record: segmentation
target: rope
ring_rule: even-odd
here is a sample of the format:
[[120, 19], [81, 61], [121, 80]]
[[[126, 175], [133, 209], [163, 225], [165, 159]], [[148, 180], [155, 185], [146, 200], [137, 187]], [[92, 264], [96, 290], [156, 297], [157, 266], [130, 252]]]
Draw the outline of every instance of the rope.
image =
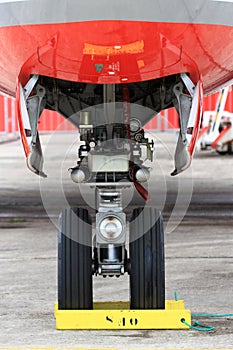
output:
[[209, 327], [201, 324], [197, 321], [195, 321], [193, 325], [192, 325], [185, 321], [185, 319], [181, 319], [182, 324], [183, 323], [191, 329], [193, 329], [198, 331], [207, 332], [215, 330], [214, 327]]
[[178, 299], [178, 295], [177, 291], [174, 291], [174, 297], [175, 301], [176, 301], [180, 300]]
[[192, 317], [206, 317], [213, 318], [228, 317], [233, 317], [233, 314], [210, 314], [204, 313], [202, 314], [192, 314]]
[[[191, 329], [195, 329], [194, 330], [206, 332], [215, 330], [215, 328], [213, 327], [206, 326], [201, 324], [197, 321], [195, 321], [193, 325], [191, 325], [184, 320], [186, 319], [181, 319], [182, 324], [183, 323]], [[229, 313], [223, 314], [214, 314], [202, 313], [196, 314], [194, 313], [190, 315], [193, 317], [203, 317], [212, 318], [229, 317], [233, 317], [233, 314]], [[177, 291], [174, 291], [174, 297], [175, 301], [178, 301], [178, 295]]]

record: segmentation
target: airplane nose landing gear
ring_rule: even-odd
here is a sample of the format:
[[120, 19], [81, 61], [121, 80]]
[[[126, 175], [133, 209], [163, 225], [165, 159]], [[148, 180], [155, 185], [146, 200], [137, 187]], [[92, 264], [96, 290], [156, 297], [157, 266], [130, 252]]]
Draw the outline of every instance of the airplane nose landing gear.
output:
[[[130, 118], [130, 109], [127, 99], [128, 95], [126, 85], [123, 89], [123, 102], [119, 105], [112, 103], [115, 99], [115, 90], [113, 86], [104, 86], [104, 93], [105, 102], [102, 107], [98, 107], [102, 112], [97, 124], [93, 111], [80, 111], [79, 127], [81, 144], [79, 151], [79, 160], [76, 167], [70, 169], [72, 180], [76, 183], [82, 183], [82, 186], [88, 186], [95, 190], [95, 222], [93, 226], [94, 238], [91, 243], [92, 229], [87, 209], [67, 209], [61, 213], [59, 236], [59, 263], [58, 270], [59, 288], [58, 309], [88, 309], [93, 307], [92, 294], [92, 275], [111, 276], [119, 277], [125, 273], [130, 273], [130, 279], [131, 309], [163, 309], [165, 305], [163, 235], [162, 217], [156, 209], [147, 207], [134, 210], [130, 222], [129, 260], [127, 254], [127, 214], [124, 210], [122, 202], [123, 191], [133, 184], [143, 199], [143, 204], [147, 198], [147, 191], [144, 185], [150, 177], [150, 169], [143, 164], [143, 146], [145, 149], [146, 159], [153, 160], [154, 143], [146, 138], [140, 122], [137, 118]], [[92, 243], [94, 253], [91, 257]]]
[[[59, 309], [89, 309], [93, 308], [92, 285], [92, 275], [113, 276], [119, 277], [127, 271], [130, 275], [131, 308], [163, 309], [165, 304], [163, 236], [162, 217], [155, 208], [146, 208], [145, 203], [148, 199], [147, 182], [150, 176], [150, 169], [144, 160], [153, 161], [154, 143], [147, 138], [142, 127], [156, 114], [163, 110], [174, 106], [178, 112], [180, 121], [180, 131], [175, 154], [175, 169], [172, 175], [176, 175], [187, 168], [191, 161], [198, 133], [201, 113], [202, 87], [201, 77], [195, 86], [186, 72], [156, 79], [126, 84], [98, 84], [73, 82], [34, 75], [24, 87], [18, 81], [17, 96], [17, 108], [22, 138], [29, 168], [38, 175], [45, 176], [42, 169], [43, 157], [37, 127], [39, 117], [44, 108], [55, 110], [71, 121], [79, 130], [81, 142], [78, 153], [79, 159], [76, 165], [70, 169], [71, 178], [74, 183], [89, 187], [96, 196], [91, 205], [87, 204], [90, 210], [79, 208], [65, 209], [60, 216], [58, 281], [59, 285]], [[129, 214], [122, 204], [126, 188], [133, 185], [143, 201], [141, 208], [134, 209], [130, 224], [129, 261], [127, 255], [127, 222]], [[93, 202], [95, 207], [93, 226], [89, 217]], [[130, 201], [131, 208], [136, 206], [134, 201]], [[95, 239], [91, 238], [95, 228]]]
[[[33, 75], [25, 86], [18, 80], [16, 101], [21, 135], [29, 168], [38, 175], [43, 176], [43, 156], [37, 128], [38, 120], [44, 108], [56, 111], [69, 120], [79, 129], [80, 136], [79, 159], [76, 165], [69, 169], [73, 183], [89, 187], [96, 196], [86, 202], [90, 210], [82, 208], [70, 208], [63, 210], [60, 216], [58, 255], [58, 308], [57, 312], [61, 311], [61, 316], [66, 318], [65, 325], [58, 325], [58, 329], [80, 329], [76, 321], [69, 323], [67, 328], [67, 316], [74, 313], [79, 317], [81, 310], [89, 317], [83, 328], [90, 327], [90, 311], [93, 307], [92, 275], [119, 277], [125, 273], [130, 274], [130, 299], [131, 315], [135, 315], [136, 309], [151, 309], [144, 314], [148, 317], [156, 312], [158, 318], [164, 317], [166, 322], [162, 324], [165, 328], [180, 328], [182, 318], [191, 317], [187, 313], [182, 317], [178, 309], [176, 324], [167, 322], [167, 318], [174, 316], [173, 308], [179, 306], [176, 301], [169, 307], [165, 306], [164, 257], [163, 225], [161, 215], [158, 210], [144, 206], [149, 197], [146, 185], [150, 175], [150, 169], [144, 161], [153, 161], [154, 142], [148, 140], [142, 127], [162, 110], [175, 107], [179, 115], [180, 123], [180, 131], [175, 154], [175, 169], [172, 175], [176, 175], [188, 167], [192, 159], [200, 123], [202, 95], [202, 83], [200, 75], [196, 86], [191, 80], [188, 73], [182, 73], [150, 80], [132, 83], [104, 84], [74, 82], [42, 76]], [[140, 208], [136, 207], [129, 221], [129, 213], [122, 203], [128, 187], [135, 188], [140, 195], [143, 203]], [[116, 327], [129, 325], [133, 327], [137, 326], [137, 320], [126, 322], [126, 316], [122, 315]], [[127, 254], [127, 229], [129, 225], [129, 258]], [[142, 329], [147, 329], [151, 327], [146, 321]], [[161, 328], [161, 319], [153, 326]], [[133, 198], [130, 204], [131, 209], [136, 206]], [[90, 219], [94, 206], [93, 223]], [[111, 323], [111, 318], [106, 317], [106, 321]], [[113, 326], [108, 324], [107, 330]], [[91, 328], [95, 330], [96, 323]]]

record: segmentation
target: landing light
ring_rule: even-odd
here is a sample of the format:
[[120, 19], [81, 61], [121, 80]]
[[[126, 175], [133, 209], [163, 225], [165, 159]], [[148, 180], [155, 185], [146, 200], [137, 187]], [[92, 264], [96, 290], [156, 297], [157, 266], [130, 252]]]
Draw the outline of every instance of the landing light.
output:
[[134, 133], [138, 132], [141, 128], [141, 123], [138, 119], [134, 118], [131, 118], [130, 121], [130, 130], [133, 134]]
[[108, 216], [103, 219], [100, 224], [99, 229], [100, 232], [103, 237], [108, 240], [109, 239], [114, 240], [118, 238], [122, 233], [123, 229], [123, 226], [121, 222], [117, 217], [113, 216]]

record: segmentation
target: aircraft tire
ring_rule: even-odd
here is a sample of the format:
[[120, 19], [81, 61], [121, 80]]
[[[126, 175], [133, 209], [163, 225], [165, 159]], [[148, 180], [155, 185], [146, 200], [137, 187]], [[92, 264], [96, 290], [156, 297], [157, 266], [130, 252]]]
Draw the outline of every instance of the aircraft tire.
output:
[[130, 247], [129, 245], [131, 267], [130, 276], [130, 309], [165, 309], [165, 274], [164, 251], [164, 245], [163, 222], [160, 211], [152, 207], [134, 209], [130, 222]]
[[228, 151], [221, 151], [216, 149], [216, 152], [220, 155], [224, 156], [224, 155], [228, 154]]
[[220, 155], [225, 155], [229, 153], [229, 144], [227, 145], [222, 146], [224, 147], [219, 146], [216, 148], [216, 152]]
[[92, 270], [92, 232], [91, 221], [87, 210], [80, 208], [67, 208], [62, 211], [59, 220], [58, 245], [58, 309], [93, 309], [93, 304]]

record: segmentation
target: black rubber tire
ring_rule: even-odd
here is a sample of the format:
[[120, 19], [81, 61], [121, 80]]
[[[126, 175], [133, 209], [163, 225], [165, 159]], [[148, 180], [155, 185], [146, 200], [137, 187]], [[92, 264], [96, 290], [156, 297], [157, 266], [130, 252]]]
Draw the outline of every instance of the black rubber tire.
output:
[[131, 267], [130, 276], [130, 309], [165, 309], [165, 273], [164, 250], [164, 244], [163, 221], [160, 211], [152, 207], [134, 209], [130, 222], [130, 263]]
[[216, 152], [220, 155], [224, 156], [228, 154], [228, 151], [220, 151], [216, 149]]
[[92, 265], [92, 232], [91, 221], [87, 210], [80, 208], [67, 208], [62, 211], [59, 220], [58, 245], [58, 309], [93, 309]]
[[216, 149], [217, 153], [221, 155], [231, 154], [230, 155], [233, 153], [233, 143], [229, 143], [227, 149], [227, 150], [222, 151], [218, 149]]

